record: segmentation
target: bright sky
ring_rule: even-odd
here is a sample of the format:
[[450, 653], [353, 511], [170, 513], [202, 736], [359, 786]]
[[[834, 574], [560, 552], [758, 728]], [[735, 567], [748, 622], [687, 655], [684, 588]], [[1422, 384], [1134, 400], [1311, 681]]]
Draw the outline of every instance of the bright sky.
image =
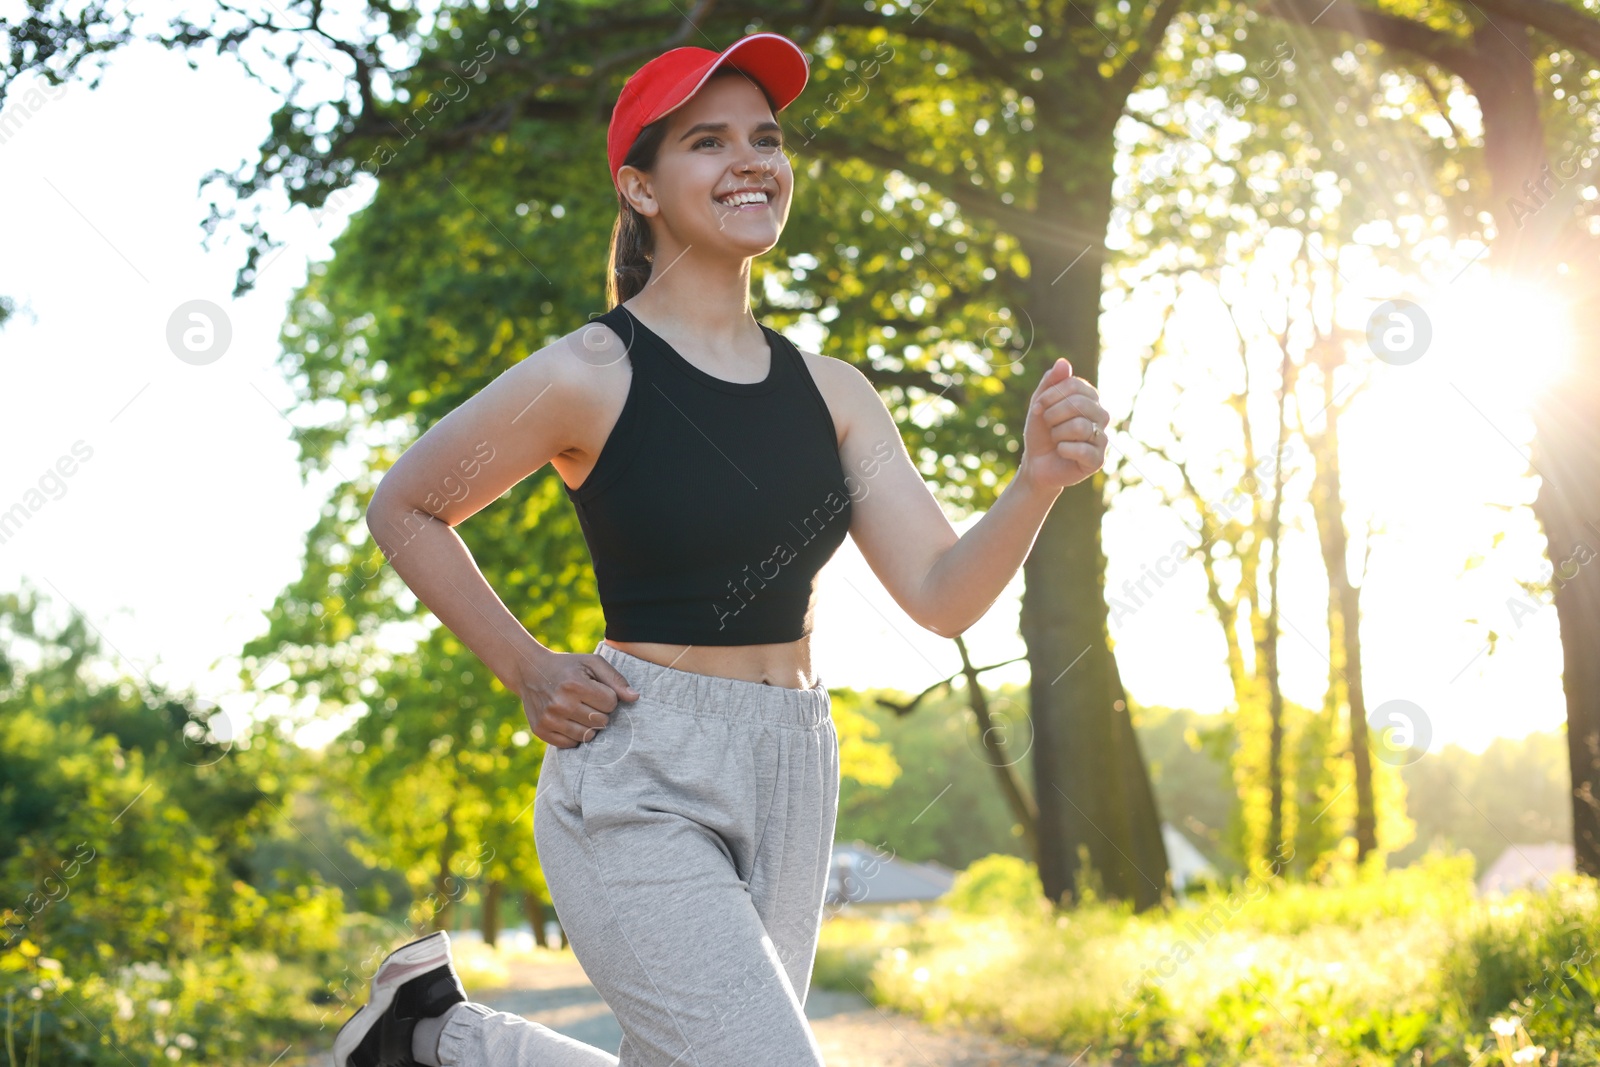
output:
[[[325, 486], [300, 484], [289, 434], [291, 393], [273, 364], [286, 300], [345, 222], [334, 212], [317, 227], [302, 208], [271, 231], [293, 239], [247, 298], [229, 298], [241, 243], [202, 249], [200, 178], [255, 154], [276, 98], [232, 63], [195, 52], [196, 72], [179, 56], [142, 44], [115, 54], [98, 91], [77, 83], [46, 98], [14, 85], [0, 132], [0, 198], [10, 204], [0, 286], [21, 308], [0, 337], [0, 374], [9, 409], [0, 424], [0, 513], [25, 500], [64, 456], [71, 471], [0, 549], [0, 588], [14, 589], [24, 576], [58, 605], [76, 604], [132, 671], [238, 709], [235, 651], [266, 627], [262, 613], [297, 572], [304, 534], [320, 508]], [[1530, 337], [1492, 309], [1506, 305], [1473, 266], [1431, 304], [1434, 341], [1428, 357], [1408, 366], [1375, 365], [1376, 380], [1345, 425], [1344, 480], [1353, 513], [1382, 523], [1365, 582], [1363, 630], [1368, 701], [1413, 700], [1431, 718], [1435, 740], [1480, 748], [1493, 737], [1557, 727], [1564, 717], [1556, 611], [1546, 604], [1516, 615], [1517, 581], [1544, 578], [1543, 537], [1530, 511], [1528, 391], [1559, 348], [1559, 336]], [[1190, 561], [1150, 597], [1121, 591], [1148, 568], [1159, 569], [1184, 526], [1144, 488], [1119, 495], [1104, 527], [1110, 592], [1134, 608], [1111, 623], [1124, 679], [1136, 701], [1220, 711], [1229, 699], [1218, 626], [1205, 604], [1200, 564]], [[813, 654], [831, 686], [894, 685], [915, 692], [959, 667], [953, 644], [918, 628], [895, 605], [848, 541], [823, 573]], [[1300, 527], [1285, 550], [1283, 671], [1288, 698], [1317, 707], [1326, 679], [1325, 582], [1309, 513], [1292, 516]], [[208, 300], [225, 309], [233, 334], [225, 354], [206, 366], [180, 361], [166, 342], [170, 317], [189, 300]], [[1101, 399], [1117, 415], [1129, 407], [1138, 345], [1137, 309], [1109, 314]], [[1205, 458], [1224, 443], [1222, 418], [1202, 415], [1217, 400], [1187, 376], [1182, 389], [1154, 384], [1144, 402], [1186, 405], [1189, 454]], [[996, 662], [1024, 651], [1016, 628], [1020, 579], [967, 638], [977, 662]], [[1192, 355], [1226, 367], [1199, 339], [1227, 334], [1200, 300], [1194, 303]], [[1126, 436], [1112, 442], [1154, 478], [1162, 466]], [[1538, 354], [1537, 360], [1495, 358], [1493, 342]], [[986, 676], [990, 684], [1024, 678], [1023, 664]], [[1353, 565], [1359, 568], [1361, 518], [1353, 518]], [[1489, 629], [1502, 635], [1493, 655], [1483, 654]], [[1143, 425], [1164, 426], [1167, 413], [1156, 408]], [[1365, 293], [1395, 291], [1364, 277]], [[795, 210], [808, 210], [803, 186]]]

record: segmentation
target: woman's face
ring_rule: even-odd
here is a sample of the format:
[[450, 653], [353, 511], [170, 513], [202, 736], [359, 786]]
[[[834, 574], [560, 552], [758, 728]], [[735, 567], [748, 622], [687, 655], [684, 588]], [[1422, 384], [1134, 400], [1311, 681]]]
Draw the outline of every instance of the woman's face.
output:
[[[681, 249], [702, 248], [740, 257], [759, 256], [775, 246], [787, 218], [793, 181], [792, 167], [782, 149], [782, 135], [764, 95], [747, 77], [737, 75], [712, 77], [688, 102], [667, 117], [668, 127], [652, 172], [647, 174], [628, 167], [619, 171], [620, 186], [639, 212], [653, 219], [659, 251], [662, 247], [662, 228]], [[744, 206], [728, 202], [731, 194], [755, 188], [767, 193], [766, 200], [747, 198]]]

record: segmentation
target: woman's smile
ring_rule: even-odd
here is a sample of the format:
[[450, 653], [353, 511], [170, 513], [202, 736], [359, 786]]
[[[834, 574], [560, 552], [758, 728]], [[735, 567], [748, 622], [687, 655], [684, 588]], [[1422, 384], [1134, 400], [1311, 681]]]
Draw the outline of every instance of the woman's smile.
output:
[[747, 190], [729, 194], [722, 194], [714, 198], [715, 202], [722, 207], [734, 210], [750, 210], [765, 209], [769, 207], [772, 199], [772, 194], [765, 190]]

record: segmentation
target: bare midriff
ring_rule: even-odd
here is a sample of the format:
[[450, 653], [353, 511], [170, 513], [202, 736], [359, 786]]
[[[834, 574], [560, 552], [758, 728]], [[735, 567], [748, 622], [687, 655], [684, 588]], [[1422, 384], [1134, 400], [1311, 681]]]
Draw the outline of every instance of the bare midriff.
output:
[[812, 669], [808, 637], [793, 642], [770, 644], [717, 646], [605, 640], [607, 644], [629, 654], [656, 664], [678, 670], [756, 683], [802, 689], [809, 688], [817, 682]]

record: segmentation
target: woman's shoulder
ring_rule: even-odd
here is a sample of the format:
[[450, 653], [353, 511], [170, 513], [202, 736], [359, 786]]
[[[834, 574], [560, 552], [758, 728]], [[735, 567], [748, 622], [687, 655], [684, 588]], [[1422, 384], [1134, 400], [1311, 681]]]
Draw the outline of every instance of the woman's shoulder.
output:
[[609, 414], [613, 422], [630, 388], [631, 370], [625, 345], [603, 322], [588, 321], [521, 358], [483, 391], [494, 398], [495, 409], [511, 412], [514, 429], [525, 430], [531, 421], [523, 417], [537, 415], [536, 421], [547, 427], [558, 453], [588, 449], [595, 424]]
[[846, 360], [796, 347], [819, 391], [822, 395], [836, 426], [840, 443], [848, 436], [851, 427], [861, 416], [865, 404], [883, 405], [875, 388], [858, 367]]
[[630, 369], [627, 347], [614, 331], [601, 321], [590, 320], [557, 338], [525, 357], [517, 366], [522, 372], [556, 394], [553, 398], [563, 403], [587, 403], [603, 401], [613, 392], [615, 381], [629, 377]]
[[860, 377], [860, 372], [846, 360], [802, 348], [796, 345], [795, 349], [801, 356], [807, 368], [814, 376], [822, 375], [842, 382], [849, 377]]

